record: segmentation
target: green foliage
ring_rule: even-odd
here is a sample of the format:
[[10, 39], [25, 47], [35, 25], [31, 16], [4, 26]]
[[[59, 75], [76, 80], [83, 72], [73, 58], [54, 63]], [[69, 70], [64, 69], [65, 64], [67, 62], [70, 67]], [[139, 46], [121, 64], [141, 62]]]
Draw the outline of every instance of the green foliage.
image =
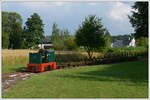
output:
[[13, 44], [12, 45], [13, 47], [11, 48], [15, 49], [22, 48], [22, 47], [24, 44], [23, 45], [24, 41], [23, 43], [22, 29], [21, 25], [20, 25], [16, 23], [17, 24], [15, 24], [12, 26], [13, 30], [12, 29], [13, 34], [10, 34], [11, 38], [10, 38]]
[[[104, 53], [115, 53], [113, 54], [117, 53], [115, 54], [119, 53], [118, 54], [120, 53], [124, 55], [126, 55], [128, 53], [130, 55], [139, 56], [141, 55], [146, 56], [148, 55], [148, 48], [143, 46], [140, 46], [136, 47], [126, 47], [114, 48], [110, 48], [107, 50], [108, 51]], [[134, 54], [135, 54], [136, 55], [134, 55]]]
[[52, 34], [51, 39], [54, 43], [54, 41], [58, 41], [59, 39], [59, 31], [61, 31], [57, 28], [57, 24], [55, 23], [54, 22], [52, 29]]
[[26, 24], [25, 22], [26, 26], [24, 28], [24, 33], [23, 31], [24, 35], [25, 45], [28, 47], [26, 48], [30, 48], [34, 46], [42, 43], [42, 39], [44, 38], [44, 25], [40, 17], [37, 13], [33, 13], [35, 14], [31, 15], [31, 17], [27, 19]]
[[105, 48], [110, 48], [111, 44], [111, 36], [109, 32], [108, 31], [107, 29], [104, 36], [105, 42]]
[[60, 30], [55, 22], [53, 25], [53, 29], [51, 39], [53, 43], [55, 51], [56, 50], [76, 50], [77, 46], [74, 40], [74, 36], [71, 36], [68, 30], [69, 29]]
[[8, 48], [9, 42], [9, 34], [7, 33], [5, 33], [3, 26], [2, 29], [2, 48], [4, 49]]
[[103, 58], [100, 54], [98, 58], [103, 60], [101, 62], [109, 63], [109, 62], [113, 63], [114, 62], [127, 61], [138, 60], [140, 56], [141, 57], [146, 58], [148, 57], [148, 48], [143, 46], [141, 47], [127, 47], [113, 48], [108, 48], [107, 51], [103, 51], [103, 53], [104, 57]]
[[57, 25], [58, 24], [54, 23], [52, 29], [52, 34], [51, 39], [55, 50], [64, 50], [64, 45], [63, 38], [64, 40], [63, 35], [63, 31], [59, 30]]
[[70, 51], [77, 50], [78, 46], [77, 48], [77, 45], [75, 41], [75, 37], [73, 36], [69, 36], [68, 38], [64, 40], [64, 44], [66, 48], [66, 50], [72, 50]]
[[148, 38], [146, 37], [141, 37], [136, 40], [136, 45], [141, 46], [147, 46], [148, 48]]
[[118, 35], [116, 36], [112, 36], [112, 42], [117, 41], [115, 40], [120, 40], [127, 39], [131, 36], [129, 35]]
[[132, 11], [132, 15], [130, 16], [129, 17], [131, 23], [135, 30], [135, 34], [134, 34], [136, 38], [143, 37], [148, 37], [148, 2], [135, 2], [134, 6], [131, 7], [137, 11]]
[[2, 12], [2, 39], [3, 43], [2, 44], [2, 48], [6, 48], [17, 49], [22, 48], [23, 43], [22, 30], [22, 20], [21, 16], [17, 13], [13, 12]]
[[103, 27], [101, 20], [101, 19], [95, 16], [89, 15], [90, 16], [86, 17], [84, 21], [83, 21], [81, 26], [79, 26], [79, 28], [76, 32], [76, 42], [78, 46], [83, 46], [87, 52], [89, 56], [89, 57], [91, 60], [94, 50], [100, 47], [104, 46], [104, 42], [105, 42], [104, 38], [104, 34], [105, 30]]
[[[66, 68], [68, 65], [84, 65], [85, 63], [84, 61], [83, 63], [83, 58], [84, 60], [87, 56], [81, 53], [72, 53], [70, 54], [55, 54], [55, 58], [56, 58], [57, 65], [62, 65], [63, 66], [64, 64]], [[60, 66], [56, 66], [58, 67]]]
[[70, 34], [68, 30], [69, 29], [64, 29], [63, 33], [64, 37], [65, 38], [66, 38], [70, 36]]
[[123, 47], [113, 48], [109, 48], [108, 52], [132, 52], [136, 51], [137, 52], [148, 51], [148, 49], [146, 47], [142, 46], [139, 46], [135, 47]]

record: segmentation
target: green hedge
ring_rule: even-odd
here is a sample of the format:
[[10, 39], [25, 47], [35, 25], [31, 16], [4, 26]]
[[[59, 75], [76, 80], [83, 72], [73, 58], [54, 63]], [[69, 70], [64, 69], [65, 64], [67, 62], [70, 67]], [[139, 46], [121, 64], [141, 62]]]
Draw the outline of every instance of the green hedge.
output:
[[92, 59], [88, 59], [87, 56], [79, 53], [80, 54], [57, 54], [55, 55], [56, 59], [57, 65], [67, 66], [78, 65], [86, 65], [95, 64], [112, 63], [117, 62], [130, 61], [134, 61], [138, 60], [138, 57], [148, 57], [148, 51], [147, 47], [124, 47], [120, 48], [109, 48], [107, 51], [107, 52], [100, 53], [98, 57], [96, 59], [95, 57]]

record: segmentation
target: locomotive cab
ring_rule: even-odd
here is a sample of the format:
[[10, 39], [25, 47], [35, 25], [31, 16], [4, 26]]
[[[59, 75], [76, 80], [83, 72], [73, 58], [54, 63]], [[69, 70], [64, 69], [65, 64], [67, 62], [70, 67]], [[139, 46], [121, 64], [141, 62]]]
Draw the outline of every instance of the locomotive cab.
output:
[[43, 72], [43, 71], [56, 69], [56, 65], [54, 53], [54, 50], [47, 50], [41, 49], [36, 53], [29, 53], [29, 64], [27, 64], [27, 69], [28, 71], [37, 72]]

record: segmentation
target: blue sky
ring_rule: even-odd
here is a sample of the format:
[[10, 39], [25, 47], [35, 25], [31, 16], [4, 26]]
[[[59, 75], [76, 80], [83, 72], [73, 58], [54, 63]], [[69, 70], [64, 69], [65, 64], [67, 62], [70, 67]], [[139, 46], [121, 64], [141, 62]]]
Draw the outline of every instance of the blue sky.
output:
[[19, 13], [22, 17], [23, 21], [23, 26], [24, 26], [27, 19], [28, 18], [34, 13], [38, 13], [43, 21], [43, 22], [45, 25], [44, 29], [45, 33], [45, 35], [50, 35], [52, 31], [52, 26], [55, 21], [58, 25], [58, 28], [62, 29], [66, 29], [66, 28], [72, 33], [70, 34], [75, 34], [75, 32], [81, 24], [85, 17], [89, 15], [93, 14], [99, 17], [100, 18], [102, 18], [102, 22], [105, 28], [106, 27], [108, 29], [111, 35], [118, 35], [129, 34], [133, 32], [134, 32], [134, 30], [131, 25], [127, 16], [127, 15], [131, 15], [131, 11], [134, 10], [130, 7], [135, 3], [133, 2], [2, 2], [2, 11], [15, 12]]

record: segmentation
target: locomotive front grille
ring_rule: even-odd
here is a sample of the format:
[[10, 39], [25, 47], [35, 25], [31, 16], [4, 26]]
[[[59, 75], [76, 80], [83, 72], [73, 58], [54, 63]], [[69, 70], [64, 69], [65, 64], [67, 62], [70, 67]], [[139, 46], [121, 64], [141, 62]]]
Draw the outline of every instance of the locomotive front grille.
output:
[[37, 66], [30, 66], [29, 69], [32, 70], [39, 69], [39, 67]]

